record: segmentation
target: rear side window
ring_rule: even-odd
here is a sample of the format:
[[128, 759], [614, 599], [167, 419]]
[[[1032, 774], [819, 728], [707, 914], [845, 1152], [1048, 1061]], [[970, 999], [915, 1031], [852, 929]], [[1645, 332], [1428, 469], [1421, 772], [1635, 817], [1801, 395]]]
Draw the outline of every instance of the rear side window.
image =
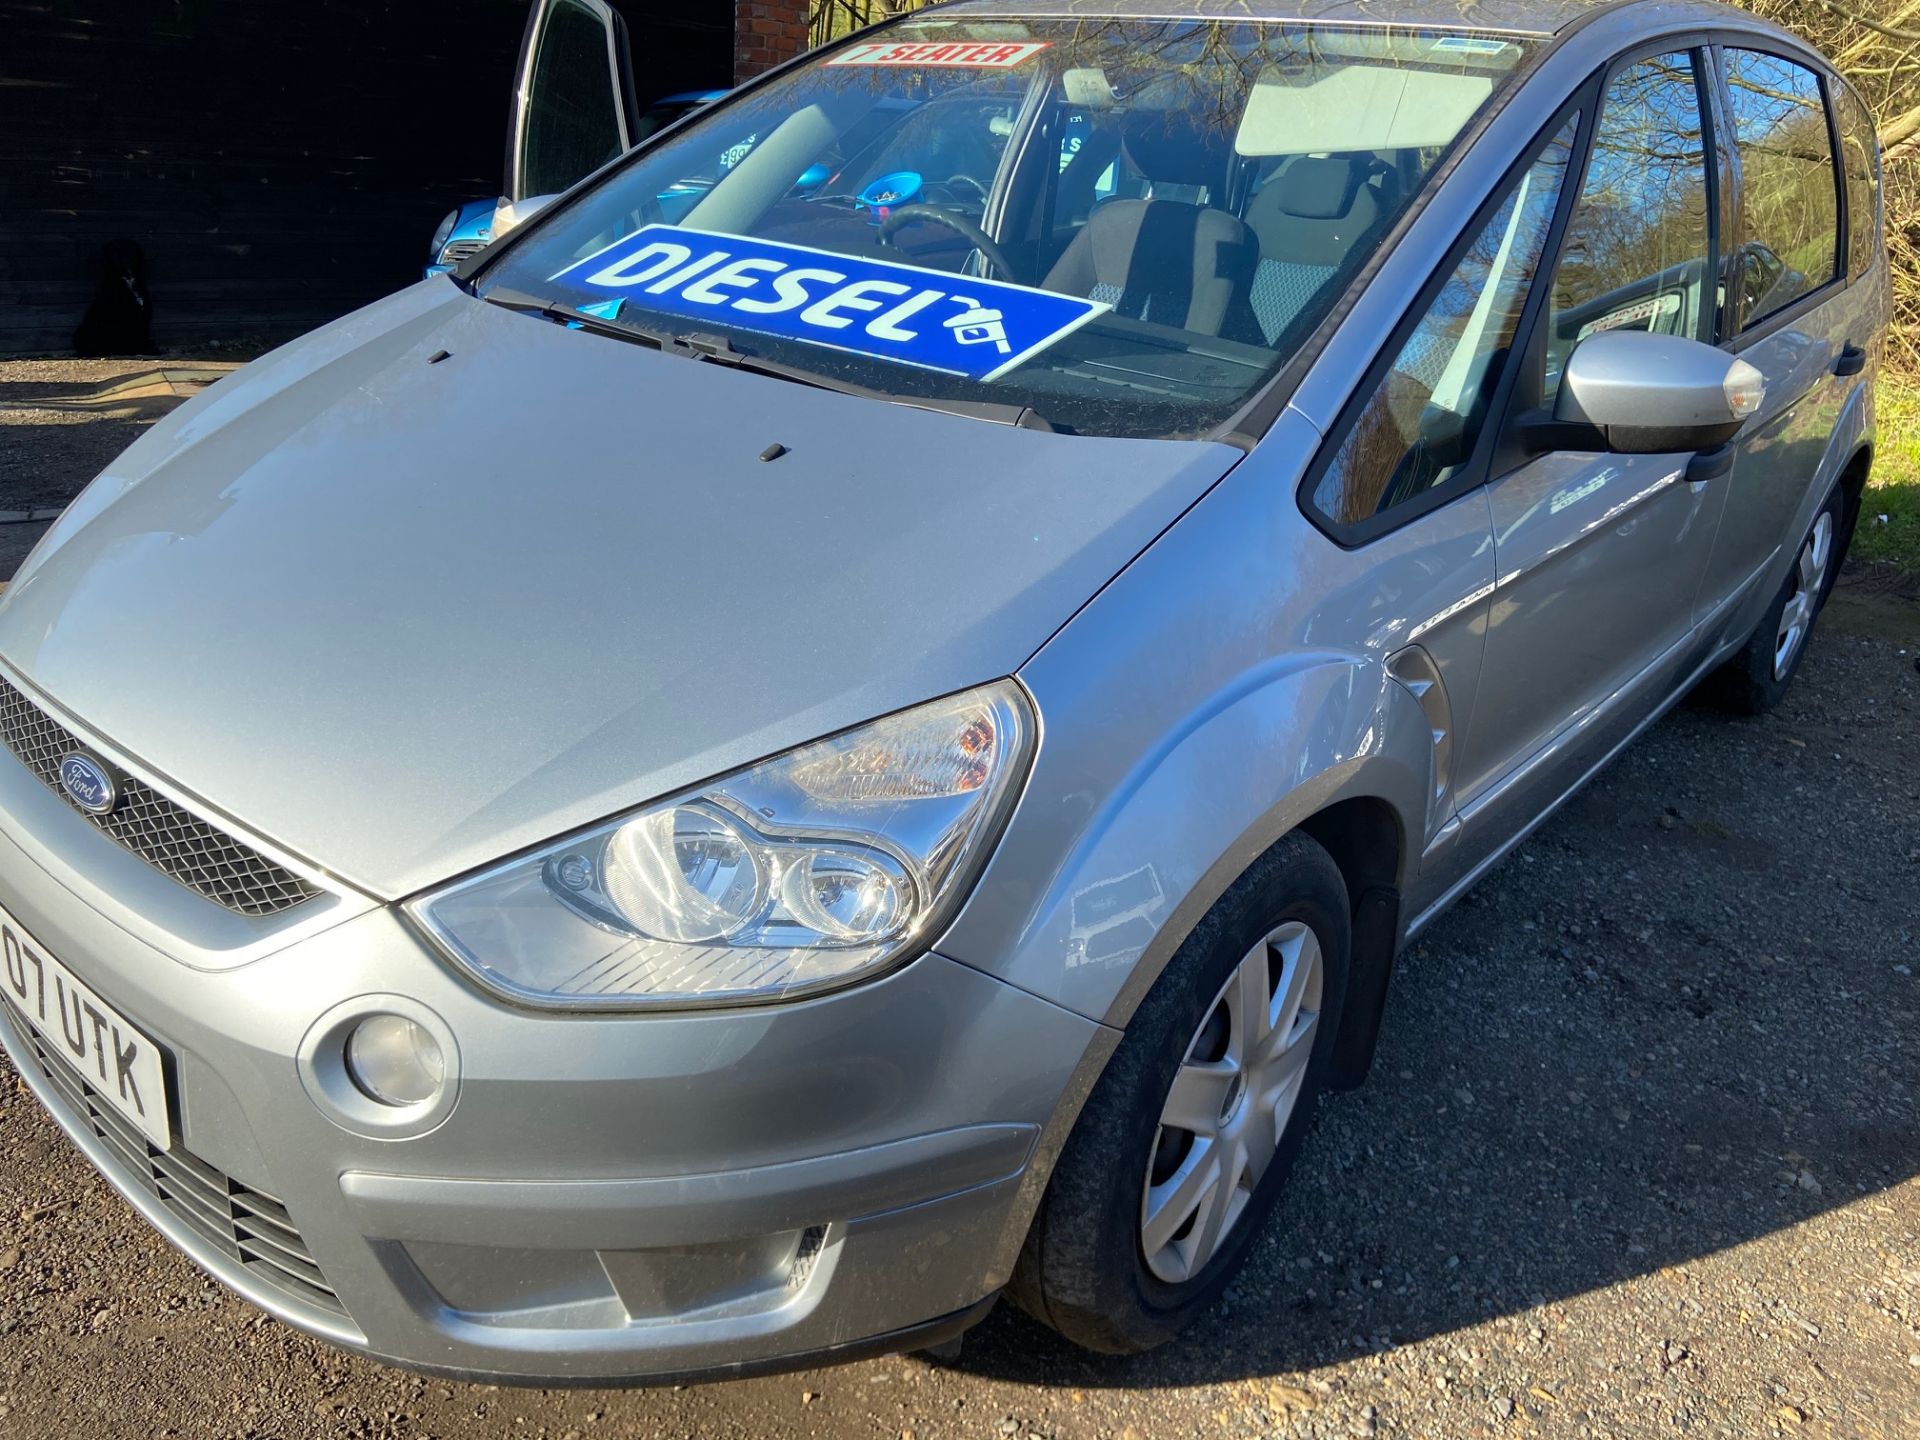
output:
[[1420, 498], [1454, 478], [1473, 455], [1529, 296], [1565, 183], [1578, 124], [1576, 116], [1546, 148], [1465, 253], [1353, 421], [1313, 491], [1314, 508], [1336, 525], [1355, 526]]
[[1883, 247], [1880, 218], [1881, 153], [1873, 117], [1864, 102], [1847, 86], [1836, 87], [1836, 113], [1840, 124], [1843, 170], [1847, 188], [1849, 227], [1849, 273], [1856, 276], [1867, 274], [1882, 255]]
[[1799, 63], [1764, 52], [1730, 48], [1724, 52], [1734, 131], [1742, 167], [1744, 224], [1741, 249], [1732, 268], [1747, 329], [1833, 279], [1838, 269], [1839, 197], [1828, 118], [1819, 76]]
[[1620, 71], [1608, 84], [1588, 168], [1552, 288], [1545, 397], [1551, 402], [1565, 361], [1580, 340], [1606, 330], [1635, 330], [1705, 339], [1711, 336], [1709, 192], [1706, 143], [1694, 56], [1684, 51], [1639, 61]]

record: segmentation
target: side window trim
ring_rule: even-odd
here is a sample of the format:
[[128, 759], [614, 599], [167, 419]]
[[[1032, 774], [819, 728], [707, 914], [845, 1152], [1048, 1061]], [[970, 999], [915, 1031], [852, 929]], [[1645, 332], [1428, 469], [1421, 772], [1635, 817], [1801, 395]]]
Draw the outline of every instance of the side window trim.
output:
[[[1723, 154], [1718, 86], [1719, 68], [1715, 47], [1702, 44], [1690, 49], [1706, 169], [1707, 201], [1708, 279], [1715, 287], [1724, 284], [1729, 235], [1723, 233], [1723, 221], [1731, 216], [1722, 193], [1723, 183], [1738, 176], [1730, 166], [1737, 163], [1737, 148], [1730, 146], [1731, 135], [1725, 137], [1732, 155]], [[1717, 295], [1707, 317], [1705, 342], [1719, 345], [1725, 310]]]
[[1839, 248], [1848, 236], [1843, 159], [1837, 143], [1835, 108], [1831, 100], [1833, 81], [1821, 57], [1780, 45], [1776, 37], [1733, 31], [1716, 33], [1713, 43], [1722, 94], [1728, 106], [1729, 143], [1734, 147], [1736, 181], [1740, 189], [1735, 207], [1736, 237], [1745, 239], [1745, 176], [1739, 162], [1737, 141], [1731, 130], [1733, 114], [1725, 51], [1735, 49], [1754, 52], [1794, 64], [1812, 73], [1820, 85], [1829, 138], [1838, 219], [1835, 237], [1836, 258], [1833, 270], [1825, 282], [1748, 328], [1735, 327], [1733, 336], [1721, 347], [1736, 355], [1785, 328], [1850, 285], [1847, 262]]
[[1827, 127], [1832, 169], [1836, 190], [1837, 229], [1835, 239], [1835, 257], [1832, 278], [1845, 287], [1851, 270], [1852, 198], [1846, 176], [1846, 151], [1840, 126], [1837, 79], [1822, 66], [1814, 71], [1819, 82]]
[[1838, 91], [1839, 79], [1823, 65], [1812, 67], [1820, 88], [1828, 133], [1831, 164], [1836, 191], [1837, 229], [1835, 239], [1835, 257], [1832, 280], [1844, 287], [1848, 284], [1851, 268], [1852, 198], [1846, 177], [1846, 155], [1839, 117]]
[[1727, 350], [1740, 334], [1739, 292], [1732, 269], [1735, 241], [1744, 229], [1744, 174], [1736, 134], [1722, 46], [1716, 42], [1705, 45], [1701, 50], [1702, 78], [1710, 111], [1709, 157], [1716, 186], [1724, 179], [1732, 193], [1716, 203], [1716, 224], [1726, 228], [1716, 231], [1716, 274], [1722, 301], [1716, 308], [1715, 345]]
[[1870, 164], [1869, 197], [1874, 211], [1864, 221], [1873, 233], [1873, 249], [1883, 249], [1883, 238], [1879, 233], [1885, 212], [1885, 180], [1875, 115], [1857, 89], [1844, 76], [1822, 74], [1828, 86], [1830, 117], [1836, 133], [1836, 162], [1843, 198], [1844, 267], [1846, 283], [1850, 286], [1864, 280], [1874, 267], [1872, 263], [1857, 272], [1854, 263], [1856, 247], [1852, 208], [1853, 194], [1847, 171], [1847, 138], [1842, 121], [1842, 109], [1851, 109], [1855, 121], [1864, 125], [1863, 140], [1871, 147], [1867, 155]]
[[1340, 522], [1324, 514], [1311, 498], [1393, 364], [1431, 310], [1467, 253], [1570, 122], [1579, 121], [1566, 174], [1543, 249], [1543, 256], [1559, 254], [1577, 199], [1577, 178], [1585, 175], [1594, 133], [1594, 118], [1605, 71], [1588, 78], [1535, 135], [1484, 203], [1465, 224], [1352, 391], [1296, 488], [1296, 502], [1308, 521], [1345, 550], [1367, 545], [1485, 485], [1518, 370], [1515, 357], [1526, 352], [1548, 293], [1536, 276], [1521, 312], [1513, 347], [1506, 356], [1472, 455], [1456, 476], [1416, 497], [1359, 522]]

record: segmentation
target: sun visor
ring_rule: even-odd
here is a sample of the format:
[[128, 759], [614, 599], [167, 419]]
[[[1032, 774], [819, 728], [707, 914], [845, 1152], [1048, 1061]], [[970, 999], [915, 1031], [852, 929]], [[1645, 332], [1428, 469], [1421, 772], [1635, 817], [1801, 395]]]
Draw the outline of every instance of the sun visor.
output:
[[1449, 145], [1492, 94], [1496, 76], [1370, 64], [1345, 65], [1288, 73], [1272, 67], [1263, 71], [1250, 93], [1234, 145], [1238, 155], [1249, 157], [1399, 150]]

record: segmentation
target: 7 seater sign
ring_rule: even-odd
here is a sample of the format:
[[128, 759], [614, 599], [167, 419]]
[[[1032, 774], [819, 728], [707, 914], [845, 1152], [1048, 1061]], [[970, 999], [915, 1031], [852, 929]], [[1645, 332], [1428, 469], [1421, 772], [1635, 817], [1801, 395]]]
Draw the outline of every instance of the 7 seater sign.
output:
[[653, 311], [689, 320], [713, 322], [985, 382], [1003, 376], [1111, 307], [1101, 302], [1017, 285], [759, 239], [658, 224], [644, 227], [553, 274], [552, 280], [593, 294], [596, 314], [618, 313], [604, 303], [617, 297]]

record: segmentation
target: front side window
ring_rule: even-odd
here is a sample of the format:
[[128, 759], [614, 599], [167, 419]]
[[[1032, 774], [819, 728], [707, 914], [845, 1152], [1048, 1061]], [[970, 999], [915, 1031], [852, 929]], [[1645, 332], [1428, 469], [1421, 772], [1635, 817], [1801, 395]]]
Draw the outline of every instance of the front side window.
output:
[[619, 155], [623, 147], [620, 120], [610, 79], [609, 23], [601, 13], [569, 0], [556, 4], [545, 22], [529, 87], [542, 101], [527, 109], [521, 164], [522, 196], [554, 195]]
[[1515, 77], [1533, 42], [1498, 34], [1175, 18], [944, 19], [930, 12], [832, 50], [691, 120], [589, 190], [544, 214], [481, 275], [478, 293], [532, 299], [669, 341], [692, 335], [837, 385], [897, 398], [1021, 407], [1062, 431], [1160, 437], [1205, 434], [1231, 417], [1324, 320], [1465, 129]]
[[1838, 191], [1828, 118], [1820, 78], [1807, 67], [1786, 58], [1753, 50], [1729, 49], [1723, 53], [1735, 135], [1741, 163], [1744, 224], [1738, 265], [1747, 329], [1829, 282], [1837, 275], [1839, 215]]
[[1710, 339], [1713, 325], [1707, 154], [1694, 56], [1681, 51], [1630, 64], [1608, 82], [1587, 172], [1552, 286], [1545, 398], [1557, 393], [1560, 372], [1575, 346], [1590, 334], [1612, 330], [1635, 330]]
[[1880, 149], [1873, 117], [1867, 106], [1850, 87], [1836, 87], [1836, 110], [1840, 123], [1844, 175], [1847, 184], [1849, 233], [1849, 272], [1856, 276], [1867, 274], [1883, 254], [1880, 207], [1881, 165]]
[[1472, 459], [1536, 275], [1565, 183], [1578, 122], [1576, 118], [1555, 137], [1469, 247], [1359, 413], [1314, 488], [1313, 505], [1328, 519], [1342, 526], [1359, 525], [1445, 485]]

